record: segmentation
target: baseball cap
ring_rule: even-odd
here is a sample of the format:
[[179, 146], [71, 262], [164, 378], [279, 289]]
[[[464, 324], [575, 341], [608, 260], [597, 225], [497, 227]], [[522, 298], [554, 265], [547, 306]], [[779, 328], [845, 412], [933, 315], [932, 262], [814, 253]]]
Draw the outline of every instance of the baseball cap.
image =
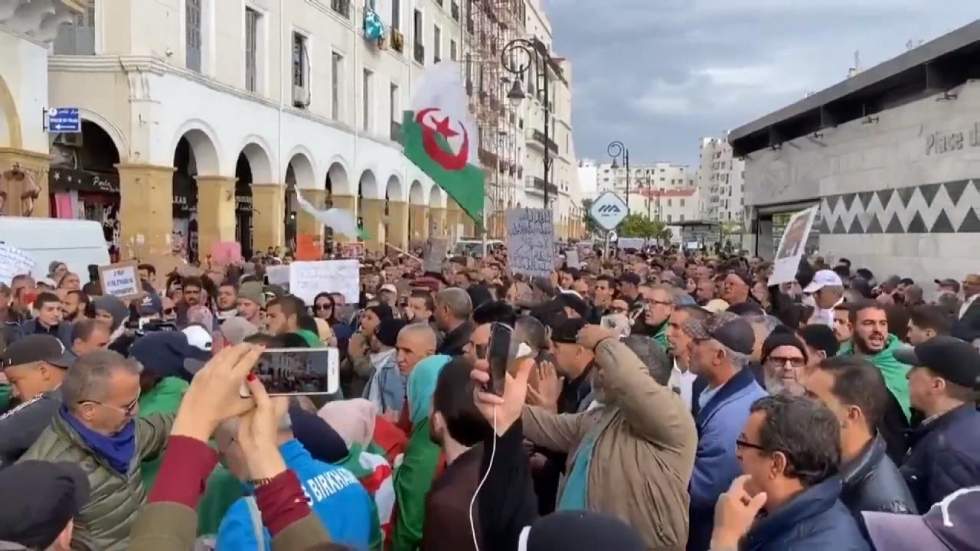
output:
[[557, 343], [564, 343], [569, 344], [576, 343], [579, 331], [586, 325], [586, 321], [581, 318], [569, 318], [562, 316], [551, 319], [549, 324], [551, 331], [551, 340]]
[[392, 284], [388, 283], [389, 284], [385, 284], [380, 287], [379, 292], [386, 292], [384, 291], [390, 292], [396, 295], [398, 294], [398, 291], [396, 286]]
[[0, 495], [17, 497], [16, 506], [0, 507], [0, 540], [17, 543], [32, 549], [45, 549], [52, 544], [71, 519], [76, 516], [84, 504], [89, 501], [90, 487], [87, 476], [78, 465], [65, 462], [49, 462], [32, 460], [14, 464], [0, 472]]
[[923, 516], [914, 515], [866, 511], [862, 513], [869, 536], [877, 549], [892, 551], [920, 551], [930, 549], [944, 549], [959, 550], [976, 549], [980, 536], [980, 487], [975, 486], [959, 489], [933, 505]]
[[972, 344], [950, 336], [937, 336], [913, 348], [906, 348], [895, 351], [894, 356], [898, 361], [914, 367], [926, 367], [942, 377], [956, 384], [970, 388], [976, 388], [980, 383], [980, 354]]
[[59, 339], [49, 335], [36, 334], [26, 336], [9, 345], [0, 358], [0, 367], [8, 367], [42, 361], [60, 368], [67, 369], [73, 365], [75, 356], [66, 349]]
[[934, 280], [938, 286], [951, 288], [954, 292], [959, 293], [960, 289], [960, 283], [954, 279], [938, 279]]
[[691, 320], [684, 325], [695, 339], [713, 339], [718, 341], [726, 347], [739, 353], [748, 354], [752, 353], [755, 340], [755, 336], [751, 326], [745, 319], [735, 314], [726, 311], [714, 314], [702, 322]]
[[832, 270], [818, 270], [815, 274], [812, 281], [802, 291], [809, 294], [815, 293], [826, 286], [833, 286], [842, 287], [843, 283], [839, 275]]

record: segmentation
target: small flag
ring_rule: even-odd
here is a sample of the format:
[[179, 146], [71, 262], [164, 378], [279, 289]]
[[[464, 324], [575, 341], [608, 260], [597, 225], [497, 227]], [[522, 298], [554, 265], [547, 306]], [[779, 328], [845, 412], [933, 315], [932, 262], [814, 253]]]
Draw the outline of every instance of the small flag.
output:
[[476, 152], [479, 146], [479, 136], [476, 123], [469, 111], [467, 99], [460, 77], [460, 67], [457, 63], [441, 62], [426, 70], [413, 101], [413, 110], [405, 112], [402, 131], [402, 141], [405, 156], [414, 163], [440, 187], [447, 192], [474, 221], [481, 224], [485, 198], [484, 173], [478, 163]]

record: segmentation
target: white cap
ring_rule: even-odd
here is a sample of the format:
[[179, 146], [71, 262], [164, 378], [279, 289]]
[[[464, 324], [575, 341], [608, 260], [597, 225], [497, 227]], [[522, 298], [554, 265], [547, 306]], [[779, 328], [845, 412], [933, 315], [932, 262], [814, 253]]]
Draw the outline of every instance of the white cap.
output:
[[385, 291], [390, 292], [397, 295], [398, 293], [397, 287], [395, 285], [388, 283], [390, 284], [385, 284], [380, 287], [379, 292], [383, 292]]
[[832, 286], [843, 287], [843, 282], [837, 273], [831, 270], [821, 270], [816, 273], [812, 281], [807, 287], [803, 289], [804, 293], [812, 294], [827, 286]]
[[189, 345], [197, 348], [203, 351], [210, 352], [212, 351], [212, 335], [203, 327], [199, 325], [191, 325], [182, 330], [182, 331], [187, 337]]

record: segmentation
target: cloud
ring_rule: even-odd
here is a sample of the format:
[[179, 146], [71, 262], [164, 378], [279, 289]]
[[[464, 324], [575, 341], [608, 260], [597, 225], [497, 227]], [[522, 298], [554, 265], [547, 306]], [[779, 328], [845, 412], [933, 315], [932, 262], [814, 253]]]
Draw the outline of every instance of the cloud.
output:
[[854, 52], [858, 50], [865, 69], [903, 52], [907, 40], [930, 40], [973, 20], [976, 0], [947, 0], [939, 10], [931, 0], [823, 0], [816, 2], [788, 0], [544, 0], [554, 33], [556, 54], [568, 57], [573, 65], [573, 122], [578, 156], [606, 160], [606, 145], [616, 138], [629, 144], [632, 159], [647, 161], [666, 160], [693, 164], [697, 159], [697, 146], [701, 136], [716, 136], [842, 80], [853, 63]]

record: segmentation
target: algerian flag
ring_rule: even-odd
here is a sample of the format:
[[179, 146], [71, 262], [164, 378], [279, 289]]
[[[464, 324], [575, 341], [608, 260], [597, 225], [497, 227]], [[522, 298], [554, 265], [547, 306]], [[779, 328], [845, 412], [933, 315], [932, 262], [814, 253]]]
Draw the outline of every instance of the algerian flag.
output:
[[402, 140], [405, 155], [453, 198], [473, 220], [481, 224], [485, 195], [483, 170], [479, 166], [476, 153], [479, 145], [479, 136], [476, 123], [468, 109], [467, 97], [460, 76], [460, 67], [458, 63], [440, 62], [425, 71], [413, 101], [413, 110], [405, 112], [402, 131]]

